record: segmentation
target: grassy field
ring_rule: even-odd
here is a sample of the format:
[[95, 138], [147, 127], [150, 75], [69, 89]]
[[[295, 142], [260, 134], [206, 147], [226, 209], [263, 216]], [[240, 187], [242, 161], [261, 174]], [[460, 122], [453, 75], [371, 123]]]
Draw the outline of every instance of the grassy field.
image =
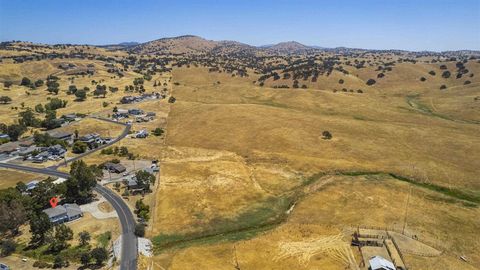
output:
[[29, 173], [26, 173], [18, 171], [5, 169], [0, 169], [0, 189], [5, 189], [11, 187], [13, 187], [19, 182], [27, 183], [33, 180], [42, 180], [46, 178], [45, 176], [41, 175], [37, 175]]

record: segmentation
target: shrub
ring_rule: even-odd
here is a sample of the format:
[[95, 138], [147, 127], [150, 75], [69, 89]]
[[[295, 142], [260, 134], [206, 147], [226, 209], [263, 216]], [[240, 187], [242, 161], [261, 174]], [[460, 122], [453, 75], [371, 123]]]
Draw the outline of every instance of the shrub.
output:
[[425, 77], [421, 77], [420, 80], [421, 81], [423, 82], [427, 80], [426, 79]]
[[444, 78], [448, 78], [452, 75], [451, 74], [448, 70], [446, 72], [445, 70], [442, 74], [443, 79]]
[[6, 239], [1, 242], [1, 255], [4, 256], [8, 256], [12, 254], [16, 249], [16, 244], [13, 240], [7, 239]]
[[440, 90], [443, 90], [447, 88], [446, 85], [441, 85], [440, 88]]
[[369, 86], [373, 85], [377, 82], [373, 79], [370, 79], [365, 83]]
[[140, 237], [144, 237], [145, 233], [145, 225], [141, 224], [136, 224], [134, 232], [136, 236]]
[[343, 78], [342, 80], [341, 78], [338, 82], [339, 84], [343, 84], [344, 82]]
[[87, 144], [83, 142], [79, 141], [77, 141], [73, 144], [72, 148], [72, 152], [77, 154], [84, 153], [87, 149]]
[[322, 138], [326, 140], [330, 140], [332, 138], [332, 134], [328, 131], [323, 131], [322, 134]]
[[157, 136], [161, 136], [164, 132], [162, 128], [156, 128], [153, 132], [154, 135]]
[[104, 261], [108, 259], [108, 253], [106, 249], [101, 247], [97, 247], [91, 251], [90, 256], [95, 260], [97, 265], [102, 265]]
[[21, 84], [19, 85], [26, 86], [30, 86], [31, 84], [31, 80], [29, 78], [25, 77], [23, 77], [21, 81]]
[[445, 65], [441, 65], [440, 68], [442, 70], [446, 70], [447, 68], [447, 66]]
[[171, 96], [168, 100], [169, 103], [175, 103], [176, 99], [175, 97]]
[[386, 75], [383, 73], [379, 73], [377, 76], [377, 78], [382, 78]]
[[430, 72], [429, 70], [429, 74], [433, 76], [437, 75], [436, 74], [435, 71], [431, 70]]
[[464, 85], [472, 84], [470, 83], [472, 82], [468, 80], [464, 82]]

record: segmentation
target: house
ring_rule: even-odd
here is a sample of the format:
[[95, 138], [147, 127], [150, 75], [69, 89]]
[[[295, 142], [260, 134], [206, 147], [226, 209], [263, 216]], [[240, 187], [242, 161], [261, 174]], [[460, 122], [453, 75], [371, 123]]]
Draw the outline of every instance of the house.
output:
[[73, 133], [71, 132], [56, 130], [50, 130], [52, 131], [47, 131], [47, 132], [52, 138], [60, 140], [63, 140], [70, 144], [74, 143], [73, 142]]
[[138, 185], [138, 184], [137, 180], [135, 176], [132, 176], [126, 179], [126, 185], [128, 190], [136, 190], [140, 189]]
[[50, 146], [46, 151], [52, 155], [59, 156], [64, 156], [65, 152], [66, 154], [66, 149], [61, 146], [62, 145], [56, 144], [58, 145]]
[[135, 102], [135, 98], [131, 96], [125, 96], [121, 98], [120, 102], [123, 104], [127, 104]]
[[370, 258], [369, 262], [370, 266], [369, 269], [372, 270], [396, 270], [396, 269], [393, 263], [380, 256], [377, 255]]
[[0, 270], [10, 270], [10, 269], [6, 264], [0, 263]]
[[110, 171], [111, 172], [118, 173], [122, 173], [126, 171], [126, 169], [123, 165], [118, 163], [113, 163], [109, 162], [104, 165], [106, 170]]
[[87, 144], [90, 148], [94, 147], [96, 143], [99, 143], [101, 139], [99, 134], [95, 133], [91, 133], [81, 137], [80, 138], [79, 140]]
[[148, 132], [144, 129], [141, 130], [135, 134], [135, 138], [146, 138], [148, 136]]
[[59, 224], [70, 221], [75, 220], [83, 216], [83, 212], [77, 204], [63, 204], [65, 205], [60, 205], [56, 207], [43, 210], [44, 213], [48, 216], [50, 221], [54, 224]]
[[129, 109], [128, 112], [129, 114], [134, 115], [140, 115], [144, 114], [143, 110], [139, 109]]
[[8, 142], [10, 143], [5, 143], [1, 145], [0, 146], [0, 154], [10, 154], [18, 150], [19, 147], [18, 142]]
[[26, 184], [26, 191], [30, 191], [37, 187], [39, 182], [40, 181], [35, 180], [33, 181], [32, 181]]
[[42, 148], [40, 148], [35, 146], [32, 146], [28, 147], [21, 147], [18, 152], [19, 155], [25, 157], [31, 155], [40, 149]]

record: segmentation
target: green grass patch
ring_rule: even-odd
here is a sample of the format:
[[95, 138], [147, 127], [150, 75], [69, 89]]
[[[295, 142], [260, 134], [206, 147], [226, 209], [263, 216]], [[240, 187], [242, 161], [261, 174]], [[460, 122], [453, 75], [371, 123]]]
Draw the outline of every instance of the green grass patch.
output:
[[187, 234], [161, 234], [153, 238], [154, 249], [157, 253], [170, 248], [181, 248], [196, 244], [207, 244], [222, 241], [236, 241], [253, 237], [259, 233], [273, 228], [284, 221], [286, 218], [286, 211], [290, 208], [294, 201], [292, 196], [286, 196], [277, 198], [271, 197], [242, 213], [233, 219], [215, 218], [199, 232]]
[[111, 232], [109, 231], [106, 232], [101, 234], [97, 236], [96, 235], [96, 239], [100, 246], [106, 248], [108, 247], [109, 243], [111, 240]]

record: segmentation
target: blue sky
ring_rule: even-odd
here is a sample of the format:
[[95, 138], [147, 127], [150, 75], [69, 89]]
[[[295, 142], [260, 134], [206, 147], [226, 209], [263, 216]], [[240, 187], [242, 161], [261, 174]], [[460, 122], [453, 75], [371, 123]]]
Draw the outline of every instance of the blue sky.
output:
[[434, 50], [480, 49], [480, 0], [340, 0], [336, 1], [310, 0], [268, 0], [181, 1], [81, 0], [0, 0], [0, 41], [19, 40], [48, 43], [105, 44], [133, 41], [143, 42], [165, 37], [191, 34], [214, 40], [234, 40], [253, 45], [261, 45], [293, 40], [309, 45], [328, 47], [340, 46], [362, 48], [381, 49]]

